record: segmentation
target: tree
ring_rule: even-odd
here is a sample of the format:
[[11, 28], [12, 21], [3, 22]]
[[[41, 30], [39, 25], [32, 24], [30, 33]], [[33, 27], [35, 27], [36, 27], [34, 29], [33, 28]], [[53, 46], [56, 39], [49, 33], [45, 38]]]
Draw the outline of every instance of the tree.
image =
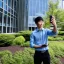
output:
[[64, 24], [64, 10], [60, 8], [59, 7], [59, 0], [56, 1], [58, 2], [54, 3], [51, 1], [49, 3], [49, 7], [45, 17], [44, 16], [45, 23], [45, 27], [49, 27], [50, 23], [49, 19], [50, 15], [51, 15], [55, 16], [57, 24], [58, 27], [62, 28]]

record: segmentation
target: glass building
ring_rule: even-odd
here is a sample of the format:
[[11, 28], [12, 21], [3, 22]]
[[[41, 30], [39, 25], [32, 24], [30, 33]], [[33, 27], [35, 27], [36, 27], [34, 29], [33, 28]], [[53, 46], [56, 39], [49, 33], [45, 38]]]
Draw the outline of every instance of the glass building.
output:
[[48, 0], [29, 0], [28, 3], [29, 4], [28, 7], [28, 26], [30, 31], [32, 29], [33, 30], [36, 26], [33, 20], [34, 18], [38, 16], [43, 16], [41, 17], [45, 16], [48, 9]]
[[17, 6], [18, 0], [0, 0], [0, 33], [10, 33], [17, 32], [18, 31], [18, 27], [17, 22], [18, 24], [17, 17]]
[[48, 9], [48, 0], [0, 0], [0, 33], [13, 33], [23, 30], [34, 30], [32, 29], [36, 28], [36, 26], [33, 20], [34, 18], [38, 16], [43, 16], [41, 17], [45, 16], [46, 12]]

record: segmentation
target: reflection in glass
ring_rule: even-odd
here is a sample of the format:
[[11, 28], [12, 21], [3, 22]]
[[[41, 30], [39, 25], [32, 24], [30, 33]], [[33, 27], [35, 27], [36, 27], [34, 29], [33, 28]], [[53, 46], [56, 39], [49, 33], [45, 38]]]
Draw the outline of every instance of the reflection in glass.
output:
[[8, 0], [8, 6], [11, 6], [11, 0]]
[[3, 0], [5, 4], [6, 3], [7, 5], [7, 0]]
[[8, 11], [7, 10], [7, 5], [4, 4], [4, 10]]
[[0, 8], [4, 7], [3, 6], [1, 0], [0, 3]]
[[4, 14], [7, 14], [7, 11], [4, 10]]
[[8, 7], [8, 12], [10, 12], [10, 7]]
[[3, 12], [3, 10], [4, 9], [0, 8], [0, 11]]

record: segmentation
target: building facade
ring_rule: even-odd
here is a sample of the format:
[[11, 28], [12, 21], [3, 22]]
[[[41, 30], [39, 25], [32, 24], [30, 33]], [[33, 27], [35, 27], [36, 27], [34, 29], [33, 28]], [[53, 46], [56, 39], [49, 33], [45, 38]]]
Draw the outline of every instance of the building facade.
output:
[[45, 16], [48, 9], [48, 0], [0, 0], [0, 33], [13, 33], [23, 30], [33, 30], [37, 27], [36, 26], [34, 22], [34, 18], [38, 16], [43, 16], [41, 17]]
[[36, 26], [34, 22], [34, 18], [38, 16], [43, 16], [41, 17], [45, 16], [48, 9], [48, 0], [29, 0], [28, 3], [28, 26], [29, 30], [33, 30], [37, 27]]
[[18, 31], [17, 18], [17, 6], [18, 0], [0, 0], [0, 33], [10, 33], [17, 32]]

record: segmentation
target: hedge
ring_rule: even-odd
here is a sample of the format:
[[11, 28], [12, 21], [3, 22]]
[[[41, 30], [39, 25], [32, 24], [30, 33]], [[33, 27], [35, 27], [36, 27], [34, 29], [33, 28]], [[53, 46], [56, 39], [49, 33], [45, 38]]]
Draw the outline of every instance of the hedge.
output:
[[0, 46], [6, 46], [11, 45], [13, 41], [15, 38], [15, 36], [10, 34], [0, 34]]

